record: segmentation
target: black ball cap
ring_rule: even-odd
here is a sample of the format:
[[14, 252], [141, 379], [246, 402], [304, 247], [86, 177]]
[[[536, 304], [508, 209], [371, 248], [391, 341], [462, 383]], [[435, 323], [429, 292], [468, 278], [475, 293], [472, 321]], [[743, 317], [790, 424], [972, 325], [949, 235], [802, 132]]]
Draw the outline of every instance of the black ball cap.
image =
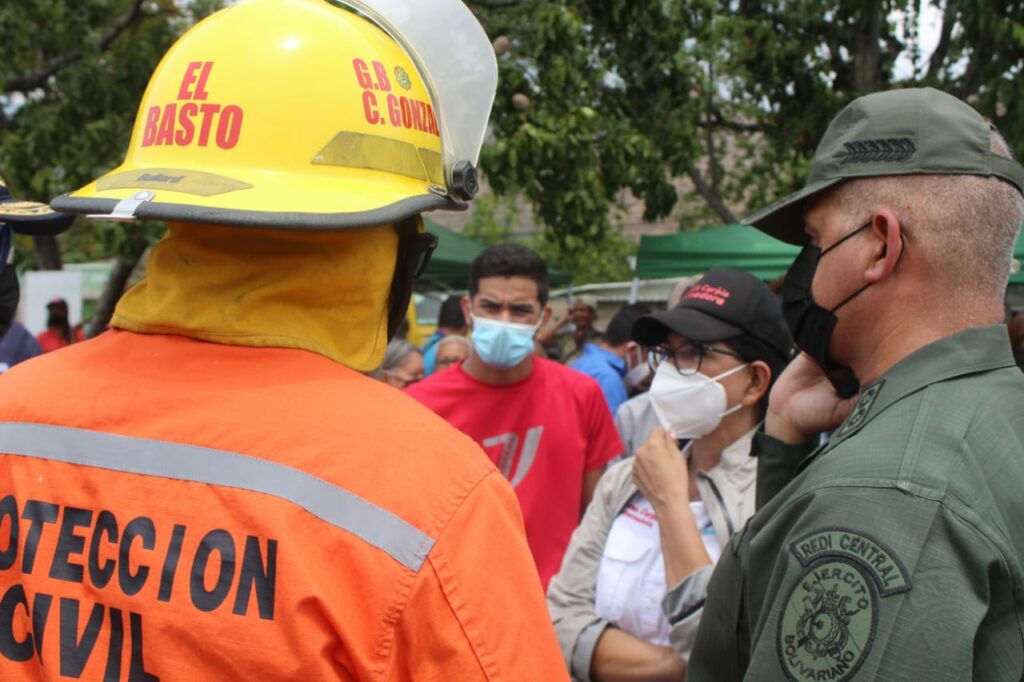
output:
[[671, 310], [644, 316], [636, 321], [632, 329], [633, 340], [643, 346], [652, 347], [662, 344], [670, 332], [676, 332], [689, 340], [706, 343], [721, 341], [747, 335], [753, 337], [785, 357], [789, 357], [793, 344], [792, 338], [784, 319], [778, 298], [764, 282], [746, 272], [725, 268], [716, 268], [709, 271], [687, 291], [677, 306]]

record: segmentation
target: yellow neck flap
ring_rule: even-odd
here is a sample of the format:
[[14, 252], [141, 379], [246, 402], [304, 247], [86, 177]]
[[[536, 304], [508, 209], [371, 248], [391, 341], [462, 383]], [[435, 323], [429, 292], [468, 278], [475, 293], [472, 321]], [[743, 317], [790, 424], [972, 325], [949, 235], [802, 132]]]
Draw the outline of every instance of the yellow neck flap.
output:
[[319, 231], [258, 229], [175, 223], [169, 223], [167, 235], [153, 249], [148, 261], [146, 280], [128, 291], [117, 305], [111, 323], [113, 327], [140, 333], [181, 335], [222, 344], [262, 347], [296, 348], [312, 351], [363, 372], [379, 366], [387, 343], [387, 307], [397, 252], [398, 234], [388, 226], [354, 230]]

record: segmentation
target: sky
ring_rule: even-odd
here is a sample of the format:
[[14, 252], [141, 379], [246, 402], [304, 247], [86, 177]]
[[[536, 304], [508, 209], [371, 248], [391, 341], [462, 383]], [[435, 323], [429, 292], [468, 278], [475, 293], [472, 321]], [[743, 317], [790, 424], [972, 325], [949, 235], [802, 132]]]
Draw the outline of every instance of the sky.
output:
[[[942, 22], [942, 10], [931, 2], [925, 2], [918, 15], [918, 32], [920, 39], [921, 51], [920, 62], [926, 64], [938, 43]], [[913, 68], [908, 55], [905, 51], [897, 60], [894, 72], [897, 81], [911, 77]], [[902, 27], [905, 20], [904, 13], [898, 11], [892, 13], [889, 18]]]

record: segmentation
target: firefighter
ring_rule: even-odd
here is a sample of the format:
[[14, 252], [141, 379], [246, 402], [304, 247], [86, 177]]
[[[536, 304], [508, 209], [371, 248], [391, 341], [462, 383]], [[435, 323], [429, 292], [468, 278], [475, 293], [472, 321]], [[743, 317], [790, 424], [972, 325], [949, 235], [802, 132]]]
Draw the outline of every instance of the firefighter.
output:
[[407, 308], [414, 279], [437, 240], [423, 231], [421, 211], [463, 208], [477, 189], [474, 167], [497, 81], [493, 50], [471, 13], [457, 0], [398, 4], [384, 0], [248, 0], [214, 14], [188, 31], [165, 55], [143, 96], [125, 162], [98, 180], [53, 201], [55, 209], [121, 220], [156, 219], [168, 222], [168, 232], [149, 257], [146, 279], [120, 300], [107, 334], [7, 372], [0, 394], [0, 459], [5, 483], [0, 504], [0, 680], [33, 679], [54, 674], [86, 680], [555, 680], [566, 678], [513, 491], [476, 445], [413, 400], [360, 373], [377, 367]]

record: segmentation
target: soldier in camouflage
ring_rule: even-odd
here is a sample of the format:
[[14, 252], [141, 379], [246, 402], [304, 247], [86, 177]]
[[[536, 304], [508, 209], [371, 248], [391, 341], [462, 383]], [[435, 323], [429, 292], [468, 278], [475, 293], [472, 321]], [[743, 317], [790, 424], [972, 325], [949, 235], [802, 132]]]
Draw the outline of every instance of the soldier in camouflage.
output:
[[[704, 615], [690, 661], [687, 681], [776, 680], [1019, 680], [1024, 674], [1024, 404], [1024, 375], [1016, 368], [1001, 319], [1012, 250], [1024, 216], [1024, 174], [1001, 135], [967, 104], [934, 89], [880, 92], [855, 100], [832, 121], [817, 150], [806, 188], [749, 218], [755, 228], [804, 248], [787, 275], [783, 295], [786, 318], [802, 351], [775, 385], [763, 433], [756, 435], [753, 450], [759, 460], [758, 511], [725, 549], [709, 585]], [[825, 430], [833, 433], [825, 445], [814, 447]]]

